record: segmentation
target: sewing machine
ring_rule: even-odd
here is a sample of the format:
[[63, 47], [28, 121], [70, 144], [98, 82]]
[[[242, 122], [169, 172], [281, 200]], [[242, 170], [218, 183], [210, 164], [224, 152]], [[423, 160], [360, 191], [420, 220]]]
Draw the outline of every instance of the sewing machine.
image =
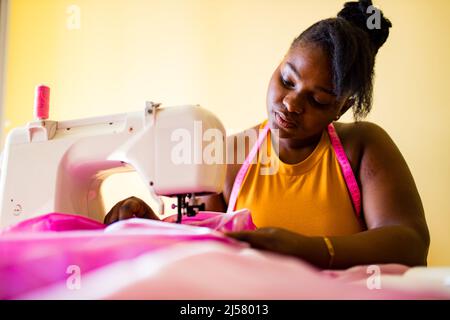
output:
[[[223, 158], [225, 154], [225, 131], [221, 122], [210, 112], [199, 106], [162, 107], [158, 104], [148, 102], [143, 111], [66, 121], [56, 121], [48, 120], [48, 112], [23, 127], [13, 129], [7, 137], [2, 156], [0, 187], [0, 227], [9, 226], [25, 219], [52, 212], [80, 214], [99, 221], [103, 220], [105, 213], [100, 187], [103, 181], [112, 174], [136, 170], [152, 196], [158, 202], [158, 214], [164, 214], [164, 203], [160, 196], [177, 197], [178, 223], [183, 214], [194, 215], [205, 207], [197, 203], [196, 196], [221, 192], [225, 178], [226, 168]], [[216, 161], [203, 160], [205, 151], [209, 148], [213, 137], [217, 138], [214, 141]], [[37, 109], [43, 106], [38, 103]]]

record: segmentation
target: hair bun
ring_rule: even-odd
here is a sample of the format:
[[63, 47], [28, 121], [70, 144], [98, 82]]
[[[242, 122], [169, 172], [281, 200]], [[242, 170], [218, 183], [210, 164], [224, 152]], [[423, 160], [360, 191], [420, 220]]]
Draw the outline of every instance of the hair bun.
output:
[[368, 24], [368, 19], [374, 14], [374, 10], [369, 10], [368, 14], [368, 7], [373, 6], [371, 0], [358, 0], [360, 1], [349, 2], [345, 3], [343, 9], [339, 12], [337, 16], [344, 19], [348, 21], [359, 28], [365, 31], [369, 36], [371, 42], [376, 52], [384, 44], [387, 39], [389, 35], [389, 30], [392, 26], [391, 22], [386, 18], [384, 16], [382, 12], [378, 8], [380, 14], [379, 15], [380, 19], [379, 28], [369, 29]]

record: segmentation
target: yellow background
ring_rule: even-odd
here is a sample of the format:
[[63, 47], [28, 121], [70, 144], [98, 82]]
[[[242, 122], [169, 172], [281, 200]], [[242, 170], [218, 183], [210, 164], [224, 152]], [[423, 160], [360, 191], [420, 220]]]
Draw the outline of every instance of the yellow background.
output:
[[[320, 19], [334, 16], [341, 8], [344, 1], [338, 0], [126, 0], [10, 0], [7, 49], [5, 94], [3, 104], [3, 137], [13, 127], [23, 125], [31, 119], [35, 86], [42, 82], [51, 86], [51, 119], [62, 120], [138, 110], [143, 108], [146, 100], [162, 102], [166, 105], [199, 103], [216, 113], [230, 132], [247, 128], [264, 119], [266, 87], [272, 72], [294, 38], [303, 30]], [[450, 0], [379, 0], [374, 3], [381, 8], [394, 24], [390, 37], [377, 57], [374, 108], [368, 119], [384, 127], [396, 142], [411, 168], [423, 200], [432, 238], [429, 260], [430, 265], [450, 265], [450, 187], [450, 140], [450, 62]], [[148, 199], [137, 175], [109, 178], [104, 188], [107, 207], [123, 197], [135, 195]], [[80, 9], [79, 28], [72, 29], [78, 22], [73, 5]], [[344, 120], [352, 120], [349, 114]]]

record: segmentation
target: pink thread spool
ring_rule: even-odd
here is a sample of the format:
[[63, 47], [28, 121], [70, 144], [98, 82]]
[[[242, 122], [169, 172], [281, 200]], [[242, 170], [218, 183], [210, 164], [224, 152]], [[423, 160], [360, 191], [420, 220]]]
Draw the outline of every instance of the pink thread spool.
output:
[[49, 108], [50, 92], [50, 88], [44, 85], [40, 85], [36, 87], [35, 98], [34, 114], [35, 118], [36, 118], [40, 120], [45, 120], [49, 118]]

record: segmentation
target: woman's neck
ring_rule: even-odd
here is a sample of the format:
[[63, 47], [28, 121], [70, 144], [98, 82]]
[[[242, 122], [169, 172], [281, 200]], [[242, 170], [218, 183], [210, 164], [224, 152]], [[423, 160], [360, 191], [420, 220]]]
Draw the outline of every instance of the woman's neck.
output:
[[[322, 134], [320, 134], [304, 139], [280, 138], [275, 135], [271, 135], [272, 143], [277, 154], [280, 160], [285, 163], [290, 164], [296, 164], [306, 159], [315, 149], [321, 140]], [[275, 142], [278, 138], [278, 143]]]

